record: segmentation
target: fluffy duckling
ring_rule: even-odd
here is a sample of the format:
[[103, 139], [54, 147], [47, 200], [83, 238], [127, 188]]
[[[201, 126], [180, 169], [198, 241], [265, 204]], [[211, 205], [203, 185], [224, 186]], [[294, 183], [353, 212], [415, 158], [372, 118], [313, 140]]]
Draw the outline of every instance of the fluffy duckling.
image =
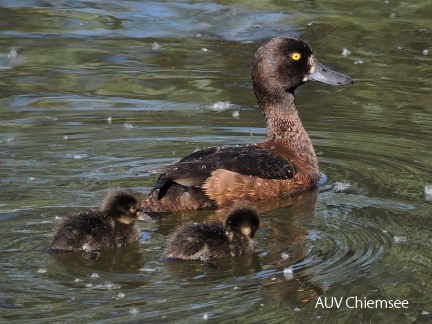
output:
[[167, 260], [179, 259], [184, 260], [197, 260], [206, 261], [217, 258], [247, 254], [253, 252], [253, 237], [259, 226], [259, 218], [256, 209], [250, 206], [242, 204], [238, 204], [231, 209], [226, 218], [223, 224], [217, 223], [187, 223], [179, 227], [169, 236], [168, 245], [164, 252], [162, 259]]
[[128, 190], [113, 190], [107, 196], [99, 209], [93, 209], [81, 211], [66, 216], [55, 233], [48, 247], [52, 251], [95, 251], [103, 249], [123, 246], [139, 240], [140, 234], [139, 229], [134, 226], [134, 222], [138, 220], [144, 220], [140, 215], [140, 198]]

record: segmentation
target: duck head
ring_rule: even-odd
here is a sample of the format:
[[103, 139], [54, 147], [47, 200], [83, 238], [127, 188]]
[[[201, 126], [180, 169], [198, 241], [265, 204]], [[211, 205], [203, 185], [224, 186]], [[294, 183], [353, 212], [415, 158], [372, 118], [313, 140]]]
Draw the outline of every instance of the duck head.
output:
[[318, 62], [309, 46], [304, 42], [298, 38], [284, 37], [276, 37], [268, 41], [261, 46], [255, 54], [252, 69], [252, 76], [253, 88], [260, 105], [270, 99], [275, 99], [285, 97], [287, 93], [293, 93], [296, 88], [306, 82], [311, 81], [316, 81], [334, 85], [346, 85], [354, 82], [349, 76], [335, 72]]
[[224, 227], [229, 230], [234, 232], [238, 232], [247, 237], [252, 238], [259, 227], [259, 223], [260, 223], [258, 214], [255, 208], [251, 206], [244, 204], [238, 204], [233, 207], [229, 212], [224, 222]]
[[103, 203], [101, 209], [108, 216], [113, 218], [117, 221], [123, 224], [132, 224], [136, 221], [145, 220], [141, 215], [140, 208], [140, 200], [138, 196], [129, 191], [125, 190], [115, 190], [110, 192]]

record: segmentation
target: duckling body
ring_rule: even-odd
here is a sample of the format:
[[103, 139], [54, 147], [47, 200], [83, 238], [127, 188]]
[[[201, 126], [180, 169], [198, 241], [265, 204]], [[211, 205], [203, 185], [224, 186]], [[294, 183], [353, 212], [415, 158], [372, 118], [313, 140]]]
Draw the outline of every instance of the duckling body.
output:
[[208, 148], [192, 153], [174, 164], [153, 169], [147, 172], [160, 174], [155, 186], [141, 204], [144, 212], [171, 212], [191, 209], [210, 208], [229, 205], [237, 201], [255, 201], [272, 199], [317, 187], [320, 177], [318, 162], [312, 143], [301, 122], [294, 100], [294, 89], [308, 81], [317, 81], [335, 85], [344, 85], [352, 82], [351, 78], [328, 69], [317, 61], [308, 45], [299, 39], [287, 37], [278, 37], [270, 40], [260, 47], [254, 57], [252, 68], [252, 80], [254, 91], [267, 123], [267, 134], [265, 142], [251, 145], [215, 147]]
[[255, 209], [245, 205], [236, 205], [230, 211], [223, 224], [215, 223], [187, 223], [179, 227], [170, 235], [167, 246], [161, 259], [170, 260], [197, 260], [206, 261], [222, 257], [237, 256], [251, 253], [254, 249], [253, 244], [253, 237], [259, 226], [259, 218]]
[[140, 236], [140, 230], [133, 225], [135, 221], [140, 220], [140, 207], [139, 198], [130, 192], [125, 190], [117, 190], [111, 192], [106, 198], [101, 208], [80, 211], [66, 216], [57, 229], [48, 247], [52, 251], [95, 251], [103, 249], [123, 246], [139, 240]]

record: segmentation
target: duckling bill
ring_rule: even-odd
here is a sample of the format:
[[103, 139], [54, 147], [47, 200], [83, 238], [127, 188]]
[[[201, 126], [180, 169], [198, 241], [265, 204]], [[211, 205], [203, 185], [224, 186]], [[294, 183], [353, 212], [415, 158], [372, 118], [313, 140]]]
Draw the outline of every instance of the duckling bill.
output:
[[162, 257], [163, 260], [194, 260], [207, 261], [218, 258], [248, 254], [254, 250], [253, 239], [255, 233], [259, 227], [259, 217], [255, 208], [245, 205], [236, 205], [230, 211], [223, 224], [217, 223], [187, 223], [177, 228], [169, 237], [167, 246]]
[[92, 209], [80, 211], [69, 215], [65, 217], [54, 234], [48, 248], [51, 251], [96, 251], [107, 248], [111, 248], [123, 246], [139, 240], [140, 236], [140, 230], [133, 225], [135, 221], [143, 220], [140, 214], [140, 202], [139, 197], [127, 190], [116, 190], [109, 193], [99, 209]]
[[263, 44], [254, 55], [251, 72], [253, 89], [267, 124], [267, 134], [265, 142], [247, 145], [233, 145], [206, 148], [192, 153], [174, 164], [147, 170], [151, 173], [158, 173], [159, 177], [153, 189], [141, 203], [143, 210], [147, 213], [171, 212], [231, 205], [237, 201], [251, 201], [268, 200], [306, 190], [311, 190], [317, 186], [321, 177], [317, 158], [311, 141], [301, 122], [295, 102], [294, 93], [296, 88], [306, 82], [316, 81], [333, 85], [346, 85], [353, 82], [350, 77], [333, 71], [318, 62], [309, 46], [301, 39], [289, 37], [276, 37]]

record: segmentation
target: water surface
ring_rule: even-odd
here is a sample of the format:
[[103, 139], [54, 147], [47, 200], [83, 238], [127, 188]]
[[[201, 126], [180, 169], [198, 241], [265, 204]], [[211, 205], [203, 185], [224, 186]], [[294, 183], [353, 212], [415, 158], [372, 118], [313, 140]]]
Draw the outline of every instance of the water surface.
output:
[[[431, 321], [432, 303], [432, 224], [431, 213], [432, 191], [431, 114], [430, 95], [432, 88], [431, 57], [431, 5], [428, 0], [411, 3], [399, 1], [330, 2], [300, 1], [159, 1], [44, 2], [45, 1], [3, 1], [0, 10], [0, 154], [1, 320], [23, 322], [187, 322], [262, 322], [323, 323], [328, 322], [419, 323]], [[102, 253], [98, 261], [89, 260], [84, 253], [51, 256], [43, 251], [59, 219], [74, 209], [98, 205], [109, 187], [126, 187], [145, 195], [153, 186], [156, 177], [138, 173], [148, 168], [171, 163], [198, 148], [233, 143], [251, 143], [264, 140], [265, 124], [250, 86], [250, 65], [255, 50], [269, 37], [284, 35], [298, 36], [308, 42], [321, 62], [354, 78], [354, 85], [339, 88], [321, 84], [307, 84], [296, 91], [299, 112], [315, 147], [326, 181], [317, 191], [279, 201], [260, 204], [263, 225], [256, 235], [256, 252], [249, 256], [218, 260], [218, 270], [195, 263], [166, 263], [159, 260], [168, 235], [180, 222], [221, 218], [214, 210], [179, 213], [151, 223], [139, 223], [143, 236], [138, 244]], [[317, 306], [318, 299], [354, 297], [361, 299], [409, 300], [408, 309], [327, 308]]]

